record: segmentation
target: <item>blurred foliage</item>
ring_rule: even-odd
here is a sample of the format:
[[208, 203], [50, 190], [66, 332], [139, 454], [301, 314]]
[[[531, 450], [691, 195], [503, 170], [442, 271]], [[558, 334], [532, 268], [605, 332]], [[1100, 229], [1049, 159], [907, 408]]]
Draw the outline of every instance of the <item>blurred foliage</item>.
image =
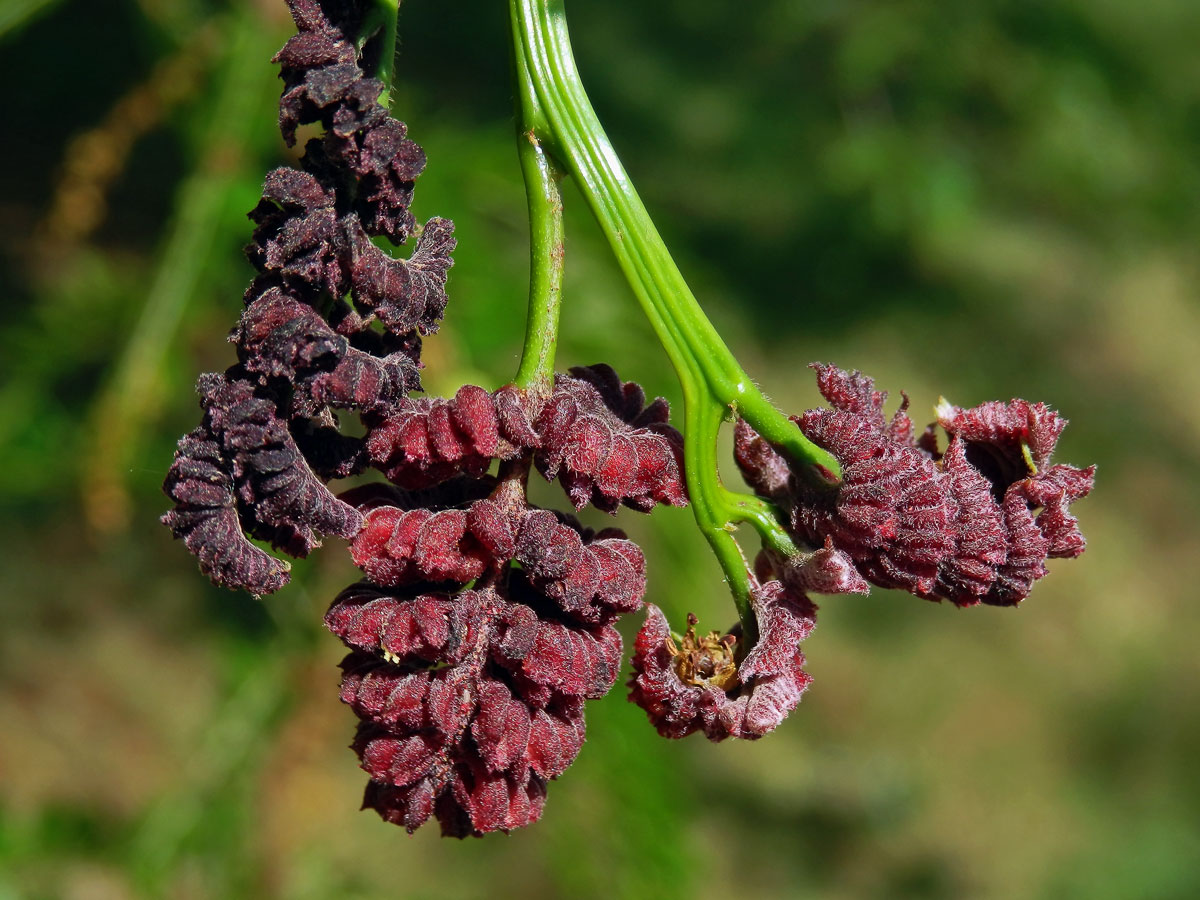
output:
[[[961, 405], [1012, 394], [1047, 400], [1070, 417], [1062, 458], [1101, 465], [1097, 493], [1078, 507], [1091, 547], [1081, 561], [1059, 565], [1020, 611], [957, 611], [886, 593], [828, 600], [807, 650], [816, 685], [779, 732], [754, 745], [661, 741], [619, 691], [592, 706], [586, 749], [551, 794], [543, 822], [511, 837], [444, 843], [430, 827], [412, 838], [354, 809], [363, 778], [346, 748], [353, 717], [336, 702], [338, 646], [318, 626], [326, 602], [354, 573], [336, 548], [297, 566], [296, 584], [262, 603], [211, 588], [155, 519], [165, 503], [158, 489], [176, 438], [197, 420], [190, 384], [233, 358], [222, 337], [235, 320], [249, 269], [239, 253], [264, 171], [289, 158], [273, 126], [277, 83], [267, 59], [289, 32], [281, 2], [18, 0], [0, 10], [0, 60], [9, 126], [0, 173], [0, 329], [0, 595], [6, 626], [0, 636], [0, 898], [428, 898], [610, 896], [1191, 898], [1200, 895], [1200, 681], [1195, 594], [1200, 427], [1200, 202], [1200, 6], [1190, 0], [763, 1], [743, 7], [713, 0], [570, 3], [579, 62], [597, 108], [683, 268], [745, 363], [786, 409], [815, 404], [807, 360], [861, 367], [926, 411], [941, 391]], [[503, 3], [404, 4], [397, 107], [432, 160], [418, 188], [417, 214], [453, 216], [460, 236], [448, 322], [427, 345], [428, 388], [443, 393], [470, 379], [498, 386], [516, 369], [527, 265], [523, 193], [513, 151]], [[578, 199], [568, 194], [569, 254], [562, 365], [606, 360], [674, 400], [673, 378]], [[650, 555], [653, 601], [718, 627], [732, 616], [715, 567], [684, 510], [621, 519]]]

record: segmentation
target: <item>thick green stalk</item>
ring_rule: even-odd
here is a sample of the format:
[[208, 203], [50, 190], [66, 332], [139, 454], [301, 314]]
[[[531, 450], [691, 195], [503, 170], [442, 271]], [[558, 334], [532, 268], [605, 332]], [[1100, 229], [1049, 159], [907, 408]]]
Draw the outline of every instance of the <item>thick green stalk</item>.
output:
[[[841, 474], [834, 459], [807, 440], [795, 425], [770, 404], [739, 365], [692, 295], [601, 127], [584, 92], [573, 61], [561, 0], [510, 0], [523, 126], [539, 151], [548, 148], [575, 179], [677, 372], [684, 393], [685, 477], [696, 522], [721, 565], [737, 605], [749, 646], [756, 638], [756, 625], [749, 601], [752, 580], [743, 554], [732, 534], [739, 522], [753, 525], [767, 547], [789, 558], [799, 553], [783, 525], [778, 510], [760, 498], [727, 490], [718, 479], [716, 443], [721, 424], [733, 415], [740, 416], [795, 463], [815, 484], [828, 485]], [[531, 322], [534, 314], [534, 296], [531, 292]], [[535, 201], [531, 191], [531, 220]]]
[[522, 56], [518, 53], [515, 60], [517, 74], [518, 104], [517, 148], [525, 183], [530, 223], [530, 277], [526, 329], [522, 357], [514, 381], [519, 387], [548, 395], [553, 386], [555, 357], [562, 292], [565, 246], [561, 184], [563, 174], [558, 164], [548, 153], [539, 136], [548, 130]]
[[672, 359], [703, 378], [709, 393], [732, 413], [743, 418], [817, 483], [827, 483], [841, 474], [833, 457], [807, 440], [787, 417], [774, 408], [743, 370], [696, 301], [663, 242], [597, 118], [583, 88], [572, 56], [562, 0], [511, 0], [516, 42], [529, 70], [537, 97], [550, 129], [548, 139], [580, 187], [638, 297], [659, 332], [685, 352], [690, 364], [674, 353]]

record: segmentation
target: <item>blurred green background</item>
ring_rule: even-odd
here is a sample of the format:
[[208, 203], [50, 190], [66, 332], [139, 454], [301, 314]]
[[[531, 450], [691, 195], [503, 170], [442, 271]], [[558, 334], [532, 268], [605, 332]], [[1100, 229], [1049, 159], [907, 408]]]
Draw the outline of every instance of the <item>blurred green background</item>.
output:
[[[1200, 895], [1200, 666], [1197, 593], [1200, 417], [1200, 5], [1191, 0], [758, 0], [570, 1], [576, 52], [596, 106], [693, 287], [749, 369], [787, 410], [817, 405], [809, 360], [865, 369], [924, 418], [940, 393], [963, 405], [1016, 395], [1049, 402], [1070, 418], [1059, 459], [1099, 465], [1098, 490], [1077, 508], [1091, 547], [1080, 561], [1058, 561], [1021, 610], [957, 610], [887, 593], [827, 599], [807, 651], [815, 685], [777, 733], [755, 744], [662, 741], [619, 690], [589, 708], [589, 741], [532, 829], [477, 841], [441, 841], [432, 825], [411, 838], [356, 808], [364, 779], [347, 747], [354, 718], [335, 698], [340, 645], [319, 628], [326, 603], [355, 573], [337, 544], [296, 566], [295, 584], [264, 602], [212, 588], [156, 519], [166, 505], [158, 489], [177, 437], [199, 418], [191, 387], [198, 372], [223, 368], [249, 267], [240, 254], [264, 171], [290, 159], [274, 128], [275, 68], [266, 61], [291, 29], [277, 0], [8, 0], [0, 5], [0, 83], [7, 84], [0, 175], [0, 495], [0, 898], [735, 897], [1195, 898]], [[431, 159], [418, 188], [417, 213], [455, 218], [460, 239], [446, 327], [427, 343], [427, 387], [441, 394], [470, 379], [497, 387], [516, 369], [527, 263], [523, 195], [512, 142], [505, 3], [405, 3], [396, 106]], [[568, 193], [568, 287], [560, 365], [604, 361], [673, 399], [677, 385], [578, 197]], [[685, 510], [619, 519], [648, 549], [653, 602], [717, 628], [732, 618], [719, 573]]]

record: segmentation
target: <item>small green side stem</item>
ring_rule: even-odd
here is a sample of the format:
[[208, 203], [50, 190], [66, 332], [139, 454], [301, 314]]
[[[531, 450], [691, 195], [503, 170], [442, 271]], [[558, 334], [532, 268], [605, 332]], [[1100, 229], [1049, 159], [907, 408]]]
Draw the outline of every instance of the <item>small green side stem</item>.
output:
[[399, 0], [369, 0], [364, 15], [362, 30], [358, 43], [360, 51], [369, 40], [378, 39], [378, 57], [373, 70], [369, 75], [383, 82], [384, 88], [379, 98], [379, 103], [386, 108], [390, 108], [390, 98], [397, 43]]
[[757, 625], [750, 604], [752, 584], [747, 562], [733, 534], [733, 526], [725, 513], [724, 490], [717, 481], [716, 435], [724, 418], [724, 407], [709, 396], [697, 394], [694, 386], [684, 384], [685, 421], [684, 440], [685, 477], [689, 490], [689, 497], [697, 526], [708, 542], [723, 570], [741, 620], [746, 641], [743, 646], [752, 645], [756, 639]]
[[517, 103], [517, 149], [526, 188], [530, 225], [530, 273], [527, 322], [522, 357], [514, 380], [517, 386], [541, 395], [548, 395], [553, 387], [555, 354], [562, 294], [565, 248], [561, 186], [563, 171], [547, 150], [539, 136], [548, 132], [548, 125], [542, 115], [523, 56], [518, 53], [515, 59], [518, 92]]

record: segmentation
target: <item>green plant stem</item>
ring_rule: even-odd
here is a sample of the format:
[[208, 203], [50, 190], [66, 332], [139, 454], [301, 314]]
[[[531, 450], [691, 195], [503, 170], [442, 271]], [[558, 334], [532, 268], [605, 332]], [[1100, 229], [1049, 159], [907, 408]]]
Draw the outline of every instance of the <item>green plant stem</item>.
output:
[[725, 512], [722, 494], [724, 490], [716, 480], [716, 436], [724, 416], [724, 408], [709, 396], [697, 393], [698, 385], [684, 383], [685, 424], [684, 437], [685, 475], [689, 490], [689, 496], [697, 526], [710, 545], [724, 573], [736, 606], [748, 645], [756, 640], [757, 626], [750, 604], [752, 583], [746, 560], [732, 532], [733, 526]]
[[530, 277], [526, 329], [522, 355], [515, 379], [517, 386], [547, 396], [553, 386], [555, 353], [557, 341], [563, 280], [565, 245], [561, 183], [563, 171], [547, 151], [538, 135], [548, 131], [522, 55], [518, 53], [515, 60], [518, 90], [517, 148], [526, 188], [530, 226]]
[[773, 407], [738, 363], [700, 307], [670, 255], [601, 126], [581, 84], [570, 47], [562, 0], [509, 0], [522, 105], [532, 106], [531, 131], [539, 146], [546, 146], [576, 181], [678, 374], [684, 394], [685, 444], [685, 476], [695, 518], [724, 571], [750, 644], [754, 641], [755, 621], [748, 601], [752, 583], [745, 559], [732, 533], [739, 522], [751, 524], [770, 548], [790, 558], [798, 553], [773, 506], [759, 498], [727, 490], [719, 481], [715, 445], [722, 422], [738, 415], [793, 462], [798, 473], [820, 486], [831, 486], [841, 474], [832, 456], [811, 443], [788, 418]]
[[546, 137], [578, 183], [638, 297], [657, 328], [691, 358], [690, 371], [704, 379], [710, 395], [745, 420], [818, 484], [827, 483], [841, 474], [835, 459], [806, 439], [789, 419], [770, 404], [733, 356], [697, 302], [670, 255], [601, 126], [583, 88], [572, 56], [562, 0], [511, 0], [515, 36], [550, 131]]
[[377, 102], [386, 108], [390, 108], [390, 98], [396, 51], [399, 7], [400, 0], [369, 0], [363, 19], [362, 32], [359, 36], [358, 46], [361, 52], [362, 46], [377, 35], [379, 40], [378, 57], [374, 70], [367, 74], [383, 82], [384, 88]]

